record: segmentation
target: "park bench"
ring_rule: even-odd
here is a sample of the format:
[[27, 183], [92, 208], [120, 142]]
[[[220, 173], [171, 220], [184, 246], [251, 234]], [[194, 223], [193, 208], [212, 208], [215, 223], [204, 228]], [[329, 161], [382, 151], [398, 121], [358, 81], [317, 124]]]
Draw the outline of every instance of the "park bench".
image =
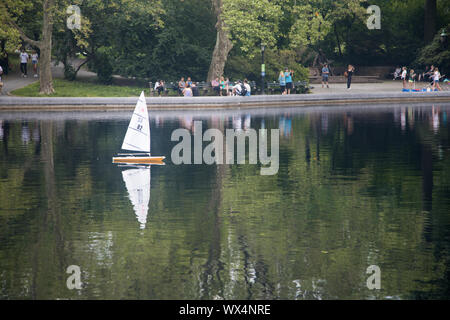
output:
[[[296, 93], [296, 94], [300, 93], [304, 93], [308, 90], [306, 81], [296, 81], [298, 82], [293, 82], [294, 87], [295, 88], [291, 89], [291, 93]], [[274, 94], [278, 93], [281, 94], [281, 90], [280, 87], [279, 82], [274, 81], [272, 82], [268, 82], [266, 86], [267, 90], [269, 94]]]
[[[169, 95], [169, 90], [173, 90], [176, 92], [178, 92], [178, 84], [173, 82], [168, 82], [170, 83], [164, 83], [164, 89], [162, 93], [163, 96], [165, 96]], [[153, 82], [149, 82], [149, 86], [150, 96], [157, 96], [157, 90], [154, 89], [154, 84]]]
[[[203, 81], [195, 83], [198, 90], [200, 96], [215, 95], [216, 93], [208, 82]], [[164, 90], [162, 93], [163, 96], [169, 96], [171, 89], [175, 95], [178, 95], [178, 82], [166, 82], [164, 85]], [[274, 81], [275, 82], [267, 82], [265, 88], [265, 94], [274, 94], [281, 93], [280, 86], [278, 82]], [[307, 83], [303, 81], [294, 82], [294, 87], [291, 91], [291, 93], [303, 93], [307, 91]], [[248, 81], [251, 88], [251, 95], [261, 94], [261, 86], [257, 86], [257, 82], [253, 81]], [[156, 96], [157, 94], [156, 90], [154, 90], [154, 83], [149, 81], [150, 96]], [[231, 80], [230, 85], [235, 85]]]
[[[166, 82], [164, 85], [164, 90], [162, 94], [162, 95], [167, 96], [169, 95], [171, 90], [176, 94], [178, 95], [178, 82]], [[196, 82], [196, 85], [199, 91], [200, 96], [201, 95], [207, 95], [210, 90], [211, 92], [211, 86], [207, 83], [203, 81], [201, 82]], [[153, 82], [149, 82], [149, 88], [151, 97], [152, 96], [156, 96], [157, 94], [156, 90], [154, 88], [154, 84]]]

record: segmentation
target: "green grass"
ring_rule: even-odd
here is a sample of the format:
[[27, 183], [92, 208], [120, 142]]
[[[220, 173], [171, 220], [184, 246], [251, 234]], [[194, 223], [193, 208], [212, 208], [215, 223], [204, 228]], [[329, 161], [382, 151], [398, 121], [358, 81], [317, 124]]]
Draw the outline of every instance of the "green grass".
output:
[[[143, 90], [148, 94], [148, 88], [123, 86], [109, 85], [103, 85], [91, 82], [70, 81], [59, 79], [54, 79], [53, 82], [55, 93], [48, 96], [53, 97], [135, 97], [140, 95]], [[39, 81], [38, 81], [23, 88], [12, 91], [11, 94], [16, 96], [29, 97], [40, 97], [44, 95], [39, 94]]]

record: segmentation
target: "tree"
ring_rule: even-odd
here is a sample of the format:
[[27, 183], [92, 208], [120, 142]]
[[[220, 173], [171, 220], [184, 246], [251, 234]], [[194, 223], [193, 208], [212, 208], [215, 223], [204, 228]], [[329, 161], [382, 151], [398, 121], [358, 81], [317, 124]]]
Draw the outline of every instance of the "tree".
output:
[[334, 46], [337, 50], [341, 59], [343, 56], [343, 48], [349, 45], [350, 39], [349, 35], [356, 22], [362, 23], [365, 13], [363, 5], [367, 0], [351, 0], [339, 1], [321, 0], [309, 1], [301, 0], [292, 7], [291, 11], [295, 19], [289, 31], [290, 44], [291, 48], [307, 47], [315, 51], [313, 66], [323, 53], [322, 51], [325, 43], [330, 41], [334, 42]]
[[45, 94], [49, 94], [54, 93], [51, 69], [52, 39], [54, 19], [54, 16], [56, 8], [55, 0], [42, 0], [42, 28], [40, 34], [40, 40], [35, 40], [27, 36], [24, 30], [17, 22], [24, 13], [25, 9], [30, 6], [34, 6], [39, 7], [41, 4], [30, 0], [5, 0], [0, 6], [0, 11], [2, 11], [0, 18], [1, 23], [5, 23], [19, 33], [21, 39], [33, 46], [39, 48], [40, 52], [40, 65], [41, 71], [39, 75], [40, 79], [40, 93]]
[[[439, 70], [444, 70], [444, 72], [448, 72], [450, 69], [450, 46], [445, 47], [440, 40], [440, 32], [438, 32], [430, 43], [421, 49], [418, 54], [417, 58], [415, 62], [418, 65], [430, 65], [439, 66]], [[450, 23], [447, 27], [447, 30], [450, 30]]]
[[217, 18], [216, 28], [217, 32], [216, 46], [215, 46], [208, 74], [208, 81], [223, 74], [228, 55], [234, 45], [237, 45], [244, 55], [251, 57], [258, 51], [261, 43], [265, 43], [268, 48], [276, 44], [276, 38], [278, 27], [277, 21], [281, 15], [281, 8], [276, 2], [267, 0], [213, 0], [213, 4]]
[[[164, 24], [160, 17], [165, 14], [161, 0], [113, 0], [111, 1], [82, 1], [78, 2], [82, 15], [82, 21], [80, 29], [67, 30], [64, 21], [60, 20], [58, 24], [55, 36], [56, 59], [64, 63], [68, 76], [74, 78], [82, 65], [87, 63], [91, 70], [97, 73], [100, 82], [111, 83], [113, 73], [128, 76], [144, 78], [149, 73], [147, 69], [153, 65], [149, 62], [155, 42], [156, 32], [160, 31]], [[83, 62], [74, 64], [71, 59], [78, 55], [84, 56]]]
[[437, 4], [437, 0], [425, 0], [425, 11], [424, 32], [424, 39], [425, 43], [428, 43], [432, 41], [436, 31], [436, 26], [437, 10], [436, 12]]
[[233, 44], [229, 36], [228, 29], [227, 31], [223, 15], [223, 0], [212, 0], [213, 7], [217, 18], [216, 26], [217, 33], [216, 42], [213, 53], [208, 73], [207, 80], [209, 82], [213, 79], [222, 75], [224, 70], [228, 55], [233, 46]]
[[[206, 80], [216, 37], [216, 31], [214, 27], [216, 20], [216, 16], [211, 4], [211, 0], [191, 0], [187, 1], [171, 0], [165, 0], [163, 3], [164, 14], [161, 18], [164, 24], [163, 28], [154, 33], [153, 38], [146, 37], [147, 42], [144, 49], [151, 53], [146, 55], [144, 65], [149, 77], [153, 79], [174, 80], [182, 76], [186, 77], [189, 76], [195, 81]], [[130, 56], [130, 62], [134, 57]]]

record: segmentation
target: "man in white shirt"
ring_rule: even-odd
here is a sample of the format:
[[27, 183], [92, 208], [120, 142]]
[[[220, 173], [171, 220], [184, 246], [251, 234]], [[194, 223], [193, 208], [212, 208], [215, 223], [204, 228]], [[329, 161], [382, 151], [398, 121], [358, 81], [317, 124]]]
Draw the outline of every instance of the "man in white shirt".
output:
[[242, 84], [240, 80], [238, 80], [233, 88], [233, 95], [236, 96], [241, 96], [242, 88]]
[[27, 76], [27, 65], [29, 58], [28, 52], [27, 54], [23, 48], [21, 49], [20, 58], [20, 67], [22, 74], [22, 76], [26, 78]]

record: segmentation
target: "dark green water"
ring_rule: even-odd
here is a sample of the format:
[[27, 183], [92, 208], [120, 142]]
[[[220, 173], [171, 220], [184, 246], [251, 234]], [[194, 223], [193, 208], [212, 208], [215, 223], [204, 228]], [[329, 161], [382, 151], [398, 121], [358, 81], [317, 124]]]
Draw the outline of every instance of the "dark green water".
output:
[[[131, 113], [72, 113], [0, 114], [0, 299], [449, 299], [450, 294], [450, 138], [448, 118], [450, 111], [449, 105], [404, 106], [317, 108], [297, 111], [287, 109], [264, 113], [196, 113], [192, 119], [184, 112], [151, 113], [152, 155], [166, 155], [166, 165], [151, 167], [151, 193], [146, 223], [141, 229], [122, 176], [123, 168], [111, 163], [111, 157], [118, 153]], [[261, 177], [259, 165], [173, 165], [169, 156], [175, 143], [170, 141], [172, 130], [190, 126], [190, 120], [203, 120], [203, 128], [231, 129], [238, 118], [247, 118], [252, 128], [280, 128], [280, 167], [277, 175]], [[381, 290], [368, 290], [366, 268], [375, 264], [381, 269]], [[68, 290], [66, 268], [71, 265], [80, 266], [82, 289]]]

